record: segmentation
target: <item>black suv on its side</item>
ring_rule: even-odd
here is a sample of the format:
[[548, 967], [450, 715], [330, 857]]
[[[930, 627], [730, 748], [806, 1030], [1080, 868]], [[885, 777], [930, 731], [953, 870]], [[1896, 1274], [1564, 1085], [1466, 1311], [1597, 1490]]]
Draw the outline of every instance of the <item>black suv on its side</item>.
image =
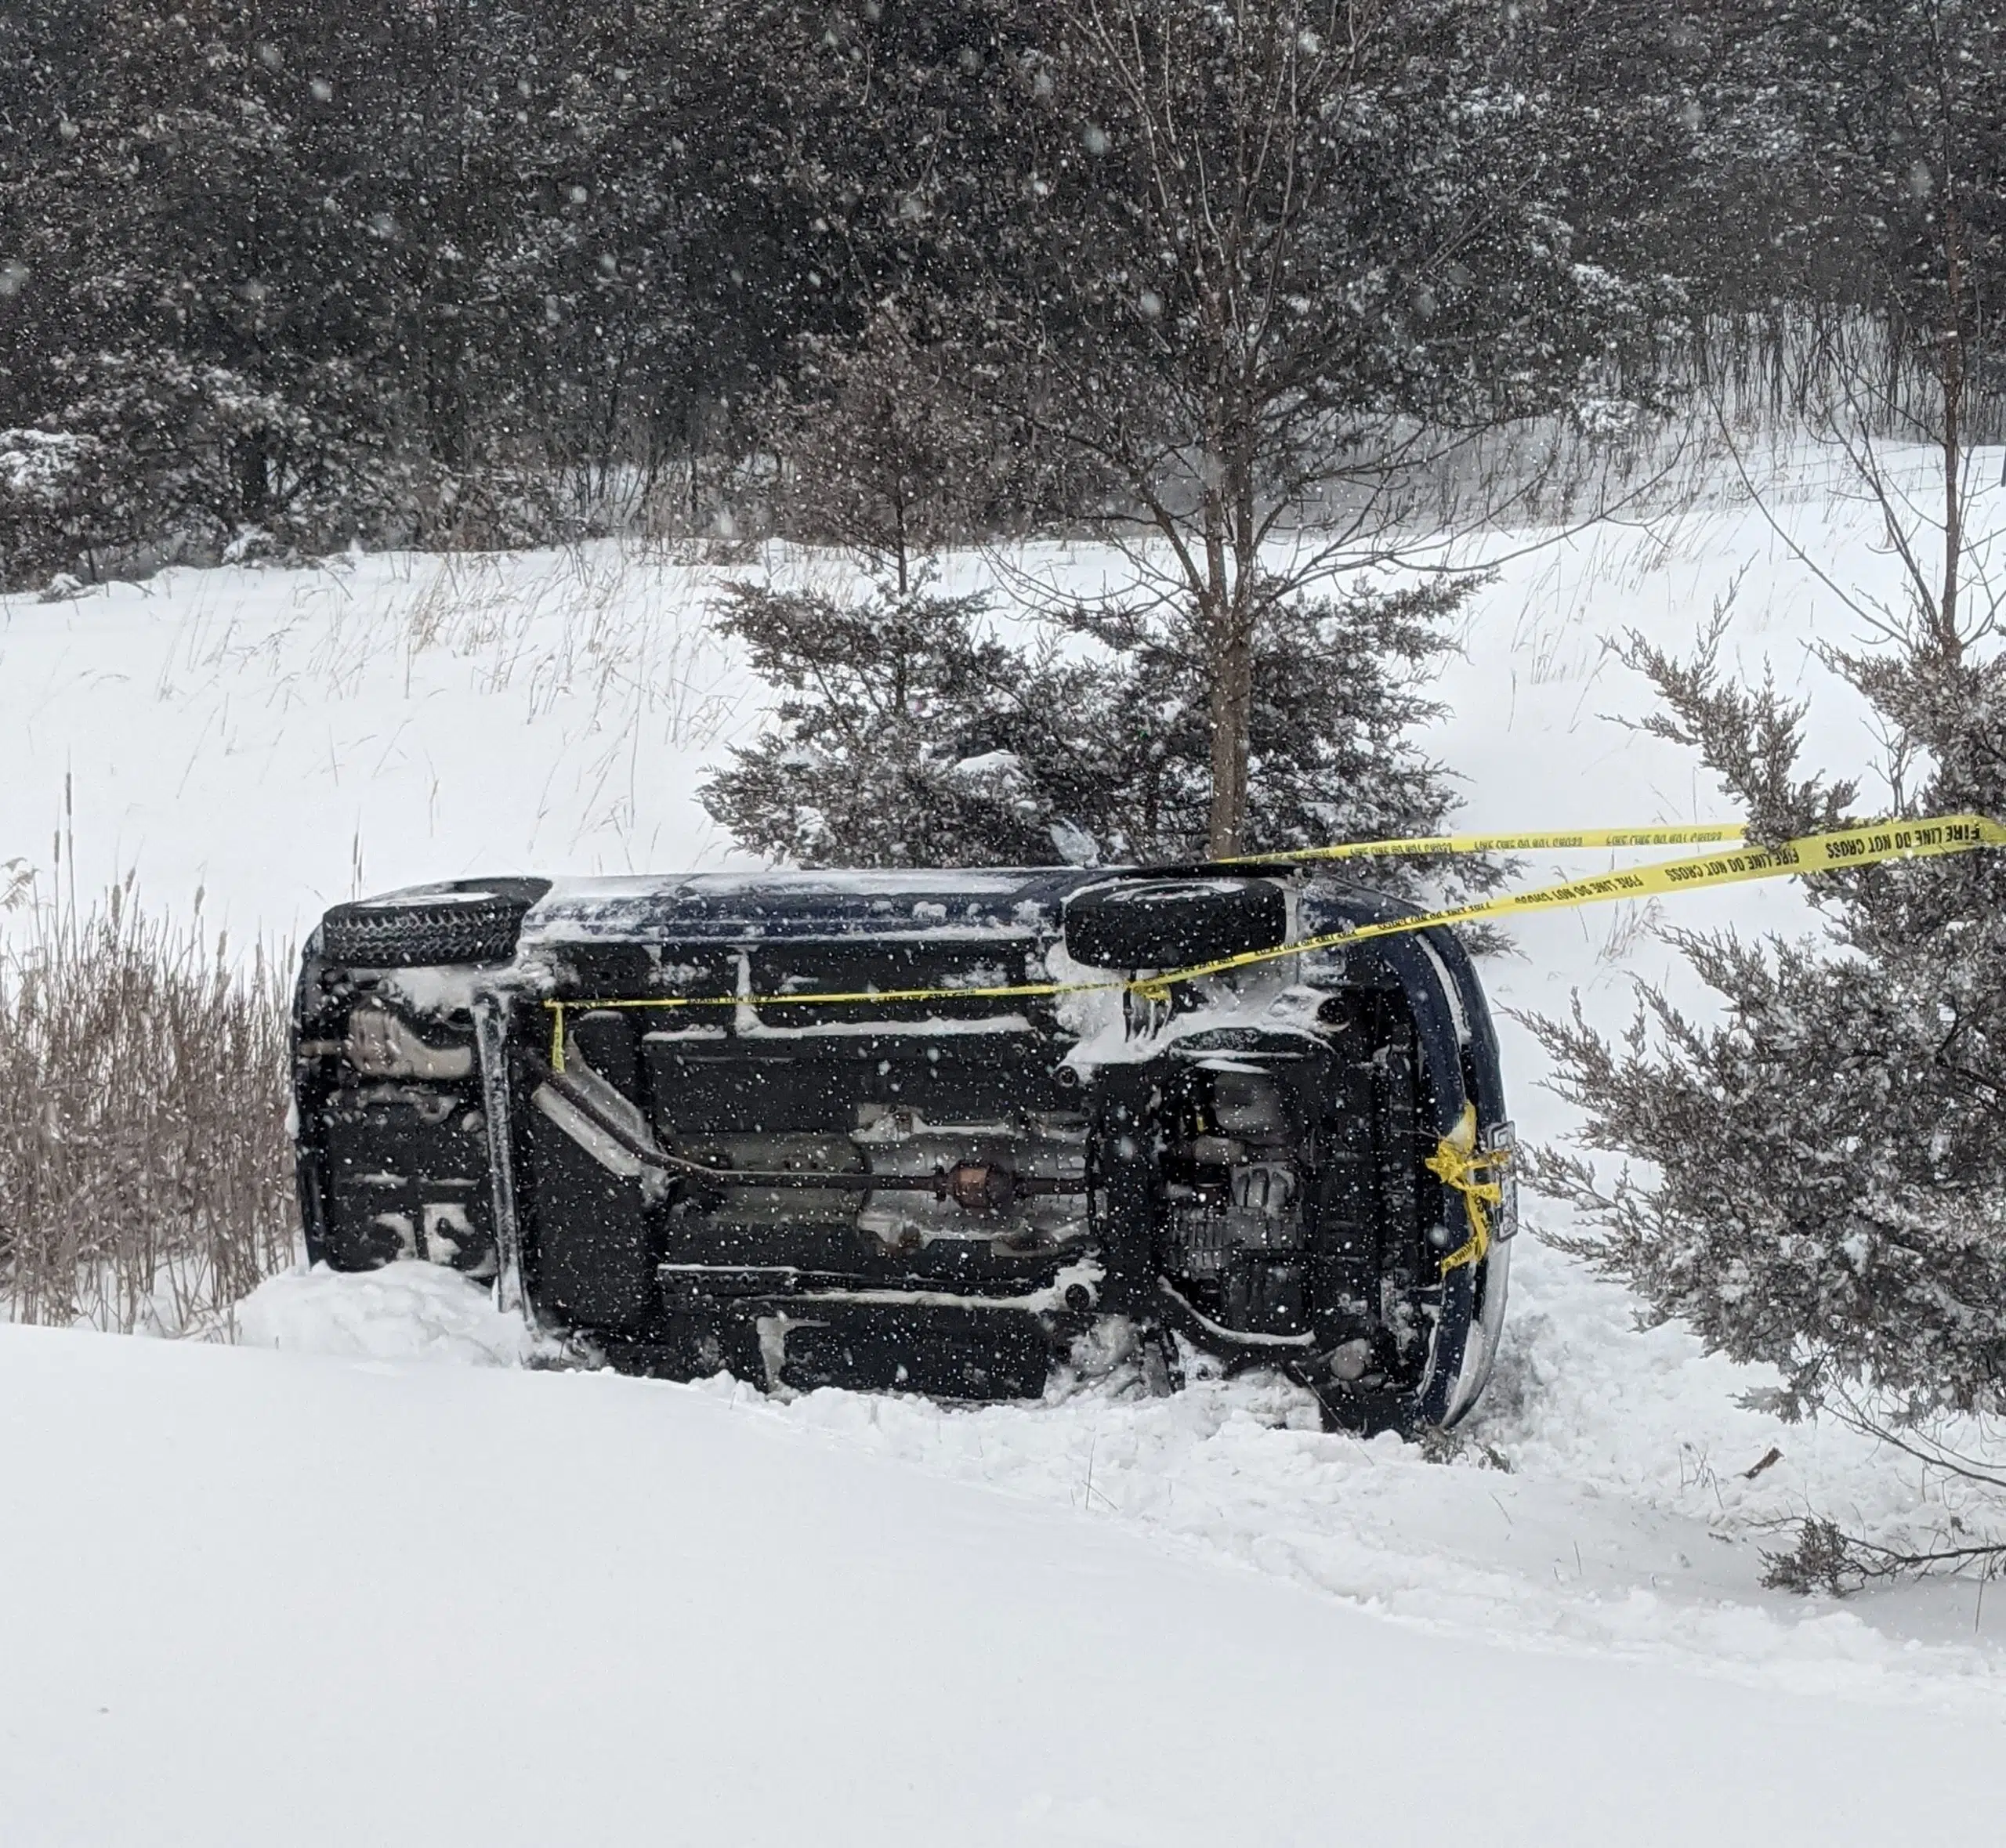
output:
[[1388, 899], [1283, 867], [1130, 873], [1053, 869], [463, 881], [336, 907], [310, 941], [297, 995], [296, 1076], [300, 1197], [310, 1256], [347, 1271], [416, 1257], [492, 1281], [503, 1300], [621, 1368], [684, 1378], [725, 1369], [769, 1387], [901, 1389], [961, 1399], [1037, 1395], [1084, 1337], [1103, 1354], [1139, 1341], [1146, 1364], [1174, 1377], [1195, 1350], [1227, 1365], [1279, 1368], [1313, 1390], [1337, 1423], [1406, 1430], [1454, 1423], [1483, 1390], [1502, 1318], [1513, 1206], [1474, 1199], [1444, 1152], [1497, 1152], [1509, 1143], [1494, 1030], [1471, 963], [1450, 933], [1432, 928], [1275, 957], [1157, 991], [1130, 980], [1399, 916]]

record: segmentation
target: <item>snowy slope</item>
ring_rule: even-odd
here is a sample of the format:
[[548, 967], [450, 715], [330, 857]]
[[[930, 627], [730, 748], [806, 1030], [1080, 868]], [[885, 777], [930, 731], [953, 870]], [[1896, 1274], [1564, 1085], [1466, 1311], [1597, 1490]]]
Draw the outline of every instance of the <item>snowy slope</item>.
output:
[[[29, 1672], [1, 1680], [0, 1841], [177, 1839], [63, 1803], [147, 1804], [194, 1839], [362, 1839], [387, 1815], [447, 1819], [433, 1839], [502, 1840], [574, 1803], [586, 1839], [614, 1827], [592, 1767], [634, 1763], [617, 1799], [737, 1835], [776, 1839], [820, 1801], [825, 1839], [1016, 1839], [1175, 1840], [1257, 1796], [1288, 1840], [1356, 1829], [1421, 1838], [1393, 1767], [1441, 1763], [1376, 1681], [1407, 1690], [1452, 1667], [1448, 1726], [1466, 1751], [1523, 1758], [1485, 1826], [1598, 1829], [1619, 1809], [1635, 1839], [1810, 1840], [1771, 1821], [1787, 1798], [1838, 1842], [1920, 1836], [1997, 1755], [1935, 1746], [2006, 1718], [2006, 1595], [1960, 1581], [1826, 1604], [1762, 1591], [1760, 1551], [1809, 1508], [1889, 1536], [1989, 1517], [1843, 1430], [1785, 1427], [1736, 1403], [1759, 1376], [1703, 1356], [1678, 1329], [1635, 1333], [1624, 1295], [1526, 1239], [1497, 1385], [1453, 1456], [1325, 1436], [1285, 1387], [1246, 1380], [1151, 1401], [1119, 1376], [1039, 1406], [968, 1411], [829, 1393], [773, 1405], [729, 1384], [689, 1390], [411, 1362], [518, 1361], [524, 1341], [454, 1279], [415, 1268], [368, 1279], [278, 1278], [245, 1307], [242, 1333], [277, 1358], [0, 1332], [0, 1589]], [[136, 867], [148, 895], [248, 933], [288, 935], [352, 892], [460, 873], [715, 866], [729, 853], [693, 798], [701, 770], [758, 718], [759, 693], [701, 621], [717, 568], [607, 548], [475, 560], [365, 557], [311, 572], [186, 572], [60, 604], [0, 600], [0, 847], [52, 873], [49, 841], [71, 777], [79, 889]], [[1604, 644], [1629, 626], [1683, 642], [1739, 580], [1731, 650], [1814, 696], [1813, 755], [1870, 780], [1874, 740], [1811, 651], [1861, 627], [1752, 507], [1525, 548], [1523, 535], [1491, 541], [1501, 573], [1475, 608], [1433, 748], [1466, 778], [1468, 826], [1508, 828], [1717, 819], [1723, 807], [1684, 754], [1623, 727], [1647, 700]], [[1628, 906], [1526, 918], [1483, 977], [1500, 1006], [1625, 1019], [1638, 975], [1690, 992], [1679, 964]], [[1899, 589], [1865, 509], [1811, 495], [1775, 512], [1827, 574], [1892, 599]], [[1681, 923], [1802, 928], [1802, 902], [1786, 884], [1689, 896]], [[1522, 1130], [1565, 1134], [1529, 1036], [1506, 1021], [1507, 1076]], [[773, 1781], [769, 1828], [702, 1766], [792, 1764], [785, 1745], [829, 1770]], [[1092, 584], [1108, 566], [1092, 548], [1048, 547], [1012, 562], [1059, 585]], [[902, 1583], [919, 1600], [894, 1646], [856, 1629]], [[819, 1615], [791, 1589], [855, 1577], [857, 1596]], [[95, 1705], [136, 1715], [109, 1773]], [[349, 1759], [339, 1772], [298, 1763], [323, 1724]], [[839, 579], [831, 560], [775, 554], [759, 569]], [[136, 1703], [38, 1698], [83, 1676]], [[1611, 862], [1529, 855], [1528, 884]], [[224, 1783], [223, 1755], [276, 1767], [264, 1784]], [[1320, 1730], [1302, 1769], [1282, 1765], [1309, 1710]], [[378, 1810], [360, 1740], [390, 1755]], [[827, 1665], [855, 1643], [863, 1687]], [[948, 574], [960, 589], [992, 570], [968, 558]], [[662, 1663], [698, 1663], [694, 1695]]]
[[14, 1848], [53, 1844], [505, 1844], [563, 1841], [863, 1844], [1378, 1843], [1836, 1844], [1960, 1839], [2006, 1802], [1997, 1720], [1743, 1687], [1662, 1666], [1510, 1650], [1465, 1634], [1421, 1635], [1094, 1515], [979, 1492], [906, 1463], [860, 1457], [801, 1425], [741, 1416], [704, 1391], [594, 1376], [350, 1362], [13, 1329], [0, 1331], [0, 1592], [8, 1669], [0, 1678], [0, 1835]]

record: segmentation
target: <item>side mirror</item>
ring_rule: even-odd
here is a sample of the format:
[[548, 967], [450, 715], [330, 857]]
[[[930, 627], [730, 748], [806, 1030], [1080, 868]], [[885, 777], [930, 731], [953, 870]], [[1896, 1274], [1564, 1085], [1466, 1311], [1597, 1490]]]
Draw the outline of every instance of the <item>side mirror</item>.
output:
[[1113, 881], [1078, 890], [1066, 902], [1063, 932], [1066, 953], [1076, 963], [1100, 968], [1168, 970], [1212, 961], [1243, 953], [1280, 948], [1288, 940], [1288, 893], [1279, 881], [1249, 875]]

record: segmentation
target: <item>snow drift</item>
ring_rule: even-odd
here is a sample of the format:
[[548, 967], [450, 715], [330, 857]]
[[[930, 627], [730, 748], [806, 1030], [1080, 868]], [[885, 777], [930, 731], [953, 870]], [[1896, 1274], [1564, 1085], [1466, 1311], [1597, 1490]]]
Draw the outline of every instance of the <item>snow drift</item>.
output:
[[18, 1329], [0, 1332], [0, 1465], [9, 1488], [0, 1535], [9, 1674], [0, 1680], [0, 1814], [9, 1843], [527, 1843], [562, 1839], [985, 1844], [1470, 1840], [1506, 1844], [1870, 1842], [1960, 1835], [2006, 1799], [2006, 1770], [1987, 1721], [1706, 1679], [1678, 1669], [1504, 1648], [1473, 1634], [1418, 1634], [1096, 1513], [990, 1493], [695, 1390], [590, 1376], [330, 1360]]

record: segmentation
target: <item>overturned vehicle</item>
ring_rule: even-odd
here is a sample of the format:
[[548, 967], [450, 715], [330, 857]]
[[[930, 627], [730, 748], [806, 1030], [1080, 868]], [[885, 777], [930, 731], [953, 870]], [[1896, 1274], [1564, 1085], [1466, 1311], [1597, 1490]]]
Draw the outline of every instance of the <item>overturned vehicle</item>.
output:
[[1453, 1424], [1483, 1390], [1501, 1323], [1513, 1210], [1496, 1040], [1473, 969], [1454, 936], [1435, 928], [1329, 942], [1403, 915], [1396, 902], [1294, 867], [1117, 873], [1062, 869], [461, 881], [335, 907], [310, 940], [297, 995], [295, 1066], [299, 1195], [310, 1256], [346, 1271], [414, 1257], [462, 1270], [586, 1354], [628, 1370], [684, 1378], [726, 1370], [772, 1388], [837, 1385], [976, 1399], [1039, 1395], [1057, 1368], [1092, 1355], [1133, 1354], [1161, 1380], [1194, 1364], [1280, 1369], [1315, 1391], [1333, 1423], [1368, 1430]]

